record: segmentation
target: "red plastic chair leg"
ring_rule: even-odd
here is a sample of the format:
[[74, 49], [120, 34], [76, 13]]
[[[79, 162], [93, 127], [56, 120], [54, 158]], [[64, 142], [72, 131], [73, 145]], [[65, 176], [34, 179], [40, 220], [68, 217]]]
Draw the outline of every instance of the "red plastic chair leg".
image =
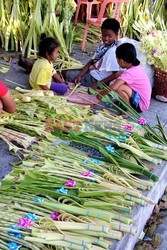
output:
[[77, 5], [74, 21], [75, 26], [76, 25], [78, 20], [79, 13], [81, 4], [79, 2]]
[[85, 48], [87, 36], [89, 27], [89, 23], [86, 23], [85, 29], [84, 33], [83, 40], [81, 48], [82, 51], [85, 51]]

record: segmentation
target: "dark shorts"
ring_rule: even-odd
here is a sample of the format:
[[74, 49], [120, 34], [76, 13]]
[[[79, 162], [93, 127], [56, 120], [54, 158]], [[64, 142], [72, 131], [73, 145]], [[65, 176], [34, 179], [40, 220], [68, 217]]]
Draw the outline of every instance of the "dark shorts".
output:
[[[90, 71], [89, 71], [82, 77], [81, 81], [81, 85], [85, 86], [86, 87], [90, 87], [92, 84], [97, 82], [97, 81], [90, 73]], [[81, 71], [82, 70], [68, 70], [66, 73], [66, 78], [65, 76], [66, 81], [70, 82], [74, 82], [77, 77]]]
[[139, 113], [141, 113], [142, 112], [139, 106], [140, 98], [141, 98], [139, 94], [133, 90], [132, 89], [132, 94], [130, 98], [130, 103], [133, 108]]

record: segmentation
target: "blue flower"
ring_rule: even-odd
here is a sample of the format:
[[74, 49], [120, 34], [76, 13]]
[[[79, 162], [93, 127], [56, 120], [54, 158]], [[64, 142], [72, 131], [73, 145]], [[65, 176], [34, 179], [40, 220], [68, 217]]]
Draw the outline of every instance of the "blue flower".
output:
[[106, 138], [113, 140], [115, 139], [115, 137], [110, 135], [107, 135]]
[[10, 242], [6, 244], [7, 247], [12, 250], [18, 250], [23, 246], [21, 245], [20, 245], [14, 242]]
[[21, 230], [21, 228], [16, 225], [10, 225], [9, 228], [17, 230]]
[[33, 213], [29, 213], [24, 217], [27, 218], [28, 218], [32, 220], [32, 221], [36, 221], [37, 219], [36, 215]]
[[95, 173], [99, 173], [99, 171], [92, 169], [90, 169], [91, 172], [97, 174]]
[[16, 238], [21, 239], [23, 238], [23, 234], [22, 233], [12, 232], [8, 232], [8, 235]]
[[126, 136], [120, 136], [122, 135], [118, 136], [117, 135], [117, 139], [122, 141], [126, 141], [127, 140]]
[[63, 187], [60, 189], [56, 189], [57, 194], [58, 193], [67, 194], [68, 193], [68, 189], [66, 189]]
[[115, 152], [115, 148], [113, 146], [109, 145], [105, 147], [109, 153], [114, 153]]
[[88, 182], [97, 182], [94, 180], [88, 180]]
[[40, 202], [44, 202], [46, 200], [43, 198], [39, 197], [37, 198], [36, 199], [35, 197], [34, 202], [39, 203]]
[[111, 103], [105, 102], [105, 106], [109, 108], [113, 107], [113, 105]]
[[99, 164], [100, 162], [100, 160], [93, 158], [91, 158], [91, 161], [96, 164]]
[[139, 123], [136, 127], [140, 130], [141, 128], [142, 130], [142, 127]]
[[132, 134], [130, 132], [124, 131], [123, 134], [127, 136], [130, 136]]
[[89, 164], [89, 161], [85, 159], [84, 162], [85, 164]]

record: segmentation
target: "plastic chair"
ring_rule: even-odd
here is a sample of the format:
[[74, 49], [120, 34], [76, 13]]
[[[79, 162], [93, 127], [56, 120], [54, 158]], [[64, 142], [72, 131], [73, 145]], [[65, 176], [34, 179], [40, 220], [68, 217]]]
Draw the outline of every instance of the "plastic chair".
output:
[[86, 13], [86, 22], [90, 17], [91, 19], [92, 5], [99, 5], [104, 1], [102, 0], [94, 0], [90, 2], [87, 0], [77, 0], [77, 6], [75, 14], [74, 23], [75, 24], [77, 24], [78, 18], [79, 13], [81, 5], [85, 4], [86, 6], [87, 4]]
[[84, 52], [85, 51], [85, 47], [88, 31], [90, 25], [92, 25], [96, 26], [101, 27], [101, 26], [103, 22], [106, 18], [105, 16], [104, 18], [105, 9], [106, 11], [106, 6], [113, 3], [114, 5], [114, 10], [112, 16], [112, 18], [114, 18], [118, 20], [121, 18], [119, 18], [120, 14], [120, 10], [123, 3], [127, 3], [130, 1], [128, 0], [104, 0], [102, 4], [97, 18], [91, 18], [90, 15], [87, 19], [84, 34], [83, 40], [81, 48]]

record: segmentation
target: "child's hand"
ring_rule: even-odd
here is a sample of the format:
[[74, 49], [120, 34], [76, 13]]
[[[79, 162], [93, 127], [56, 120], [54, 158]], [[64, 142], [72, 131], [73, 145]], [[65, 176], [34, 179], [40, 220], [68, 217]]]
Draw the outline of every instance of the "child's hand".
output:
[[100, 100], [102, 99], [102, 97], [100, 93], [99, 92], [96, 96], [97, 99]]
[[96, 65], [90, 65], [89, 70], [91, 70], [98, 69], [94, 66]]
[[74, 82], [76, 83], [74, 84], [77, 84], [81, 82], [82, 77], [81, 76], [77, 76]]
[[109, 93], [109, 91], [105, 89], [101, 91], [97, 94], [96, 98], [99, 100], [101, 100], [103, 97], [104, 96]]
[[68, 88], [74, 88], [75, 86], [75, 84], [71, 82], [66, 82], [66, 83], [68, 86]]

